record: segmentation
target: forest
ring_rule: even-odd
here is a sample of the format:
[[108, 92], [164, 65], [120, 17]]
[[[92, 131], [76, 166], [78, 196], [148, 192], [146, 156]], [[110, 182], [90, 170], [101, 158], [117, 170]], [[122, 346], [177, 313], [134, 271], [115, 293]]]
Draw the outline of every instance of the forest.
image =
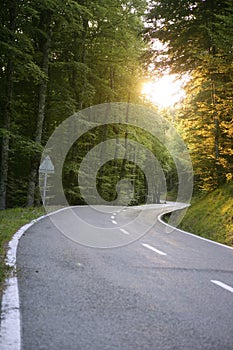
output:
[[[0, 99], [1, 117], [0, 122], [1, 148], [0, 209], [40, 205], [41, 197], [39, 192], [38, 171], [44, 146], [51, 135], [59, 124], [75, 113], [91, 106], [112, 102], [122, 102], [142, 105], [158, 112], [158, 107], [147, 101], [141, 94], [143, 82], [165, 72], [179, 76], [188, 76], [185, 88], [186, 96], [176, 107], [160, 111], [167, 120], [173, 124], [182, 136], [190, 152], [194, 171], [194, 194], [203, 191], [208, 192], [232, 181], [233, 91], [233, 4], [231, 0], [163, 0], [159, 1], [133, 0], [2, 0], [0, 11]], [[108, 139], [125, 139], [125, 151], [129, 150], [129, 139], [139, 141], [157, 157], [165, 174], [168, 192], [174, 195], [178, 185], [177, 172], [174, 162], [162, 143], [133, 126], [127, 125], [127, 114], [121, 122], [92, 130], [74, 144], [67, 155], [63, 170], [63, 186], [68, 201], [70, 205], [85, 204], [80, 191], [78, 180], [80, 163], [90, 149]], [[132, 160], [115, 159], [105, 164], [98, 173], [97, 184], [98, 191], [103, 198], [110, 201], [116, 198], [116, 182], [125, 178], [130, 180], [134, 187], [134, 197], [130, 204], [141, 204], [146, 202], [148, 185], [143, 171], [137, 165], [136, 155], [132, 152]], [[160, 190], [156, 187], [149, 201], [155, 203], [160, 202]], [[163, 46], [153, 45], [159, 41]]]

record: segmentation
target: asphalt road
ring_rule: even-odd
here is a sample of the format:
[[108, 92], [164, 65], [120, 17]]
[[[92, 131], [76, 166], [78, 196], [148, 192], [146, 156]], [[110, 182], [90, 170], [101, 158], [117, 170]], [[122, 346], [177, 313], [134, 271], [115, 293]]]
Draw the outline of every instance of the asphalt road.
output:
[[[120, 233], [123, 237], [135, 234], [135, 241], [122, 247], [107, 249], [91, 248], [74, 242], [61, 233], [47, 217], [30, 228], [21, 239], [18, 247], [17, 260], [22, 332], [22, 350], [105, 350], [109, 349], [191, 350], [233, 350], [233, 250], [183, 233], [179, 231], [167, 232], [164, 225], [158, 221], [144, 237], [138, 238], [155, 214], [152, 208], [141, 222]], [[101, 213], [91, 208], [86, 207], [74, 209], [93, 224], [106, 227], [106, 233], [114, 226], [116, 230], [120, 230], [120, 226], [137, 215], [137, 211], [131, 209], [118, 213]], [[68, 210], [55, 214], [62, 221], [67, 219], [68, 225], [72, 226]]]

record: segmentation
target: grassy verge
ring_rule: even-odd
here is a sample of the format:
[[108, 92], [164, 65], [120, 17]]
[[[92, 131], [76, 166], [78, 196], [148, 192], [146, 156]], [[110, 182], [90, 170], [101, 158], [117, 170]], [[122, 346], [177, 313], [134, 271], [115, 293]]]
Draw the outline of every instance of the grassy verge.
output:
[[233, 183], [229, 183], [207, 194], [203, 197], [199, 198], [194, 198], [192, 205], [188, 210], [185, 217], [180, 225], [180, 228], [187, 231], [218, 242], [232, 246], [233, 246]]
[[9, 270], [5, 264], [5, 259], [7, 250], [7, 246], [13, 235], [20, 227], [29, 222], [33, 219], [37, 218], [45, 213], [43, 207], [36, 208], [17, 208], [4, 210], [0, 211], [0, 293], [1, 293], [4, 281], [6, 277]]

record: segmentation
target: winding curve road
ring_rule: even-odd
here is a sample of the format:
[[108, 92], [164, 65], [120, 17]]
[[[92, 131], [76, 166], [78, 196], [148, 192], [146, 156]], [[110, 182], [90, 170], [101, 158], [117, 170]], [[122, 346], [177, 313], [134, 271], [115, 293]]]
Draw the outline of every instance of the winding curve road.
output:
[[[158, 220], [146, 234], [133, 242], [122, 247], [107, 249], [96, 249], [76, 243], [64, 236], [54, 225], [50, 218], [46, 217], [28, 229], [20, 240], [17, 253], [17, 263], [21, 321], [21, 334], [22, 350], [108, 350], [112, 349], [127, 350], [233, 350], [233, 250], [228, 247], [196, 237], [176, 229], [168, 232], [165, 224]], [[134, 226], [134, 233], [122, 225], [134, 217], [139, 209], [129, 207], [125, 210], [112, 208], [108, 213], [102, 213], [90, 207], [78, 207], [73, 209], [82, 215], [89, 223], [106, 227], [106, 232], [114, 227], [123, 238], [141, 232], [155, 220], [155, 209], [151, 207], [147, 208], [147, 214], [140, 223]], [[69, 209], [53, 214], [72, 226], [69, 217]]]

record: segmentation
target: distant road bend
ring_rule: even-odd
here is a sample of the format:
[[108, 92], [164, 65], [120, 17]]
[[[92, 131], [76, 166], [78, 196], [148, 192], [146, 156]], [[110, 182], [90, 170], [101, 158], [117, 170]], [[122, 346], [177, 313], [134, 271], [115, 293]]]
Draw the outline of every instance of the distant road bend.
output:
[[[62, 228], [71, 227], [74, 232], [79, 232], [82, 241], [94, 234], [87, 230], [94, 230], [96, 236], [94, 244], [104, 247], [112, 244], [117, 246], [119, 239], [123, 246], [109, 249], [95, 249], [75, 242], [62, 234], [48, 217], [29, 228], [20, 241], [17, 254], [17, 261], [21, 319], [21, 328], [22, 350], [42, 349], [53, 350], [108, 350], [112, 349], [127, 350], [233, 350], [233, 249], [204, 240], [176, 229], [168, 233], [165, 224], [155, 219], [157, 212], [153, 206], [146, 209], [146, 214], [135, 224], [126, 224], [137, 215], [139, 208], [111, 208], [105, 213], [90, 207], [78, 207], [71, 209], [82, 217], [80, 224], [73, 227], [70, 208], [55, 214]], [[104, 236], [98, 235], [98, 228], [105, 227]], [[146, 234], [142, 235], [151, 225], [151, 219], [156, 221]]]

